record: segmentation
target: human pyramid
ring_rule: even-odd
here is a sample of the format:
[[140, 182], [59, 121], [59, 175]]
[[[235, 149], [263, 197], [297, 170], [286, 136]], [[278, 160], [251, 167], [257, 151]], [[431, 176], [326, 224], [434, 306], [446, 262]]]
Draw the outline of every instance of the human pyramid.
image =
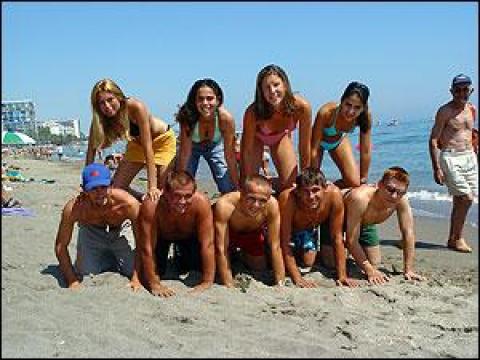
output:
[[[278, 65], [268, 65], [258, 73], [254, 100], [245, 111], [239, 153], [236, 157], [235, 120], [224, 106], [223, 90], [213, 79], [196, 80], [176, 115], [180, 128], [178, 142], [172, 127], [153, 115], [142, 101], [126, 96], [114, 81], [107, 78], [96, 83], [91, 93], [92, 117], [85, 168], [82, 173], [82, 193], [67, 202], [63, 210], [54, 249], [68, 288], [80, 287], [83, 276], [115, 269], [130, 278], [130, 286], [135, 290], [144, 287], [154, 295], [167, 297], [176, 293], [162, 283], [170, 253], [180, 273], [196, 270], [202, 272], [201, 280], [191, 291], [198, 292], [209, 288], [216, 281], [228, 287], [234, 287], [232, 260], [237, 258], [253, 271], [273, 271], [272, 286], [284, 286], [286, 274], [297, 287], [317, 287], [318, 283], [303, 277], [317, 263], [336, 270], [336, 285], [358, 287], [361, 280], [349, 277], [346, 264], [347, 254], [351, 257], [369, 283], [379, 285], [389, 281], [389, 276], [377, 268], [381, 261], [380, 242], [376, 227], [395, 213], [398, 219], [404, 260], [403, 277], [408, 280], [424, 280], [414, 269], [415, 233], [412, 211], [406, 195], [410, 181], [409, 173], [397, 164], [387, 168], [377, 183], [369, 183], [368, 175], [372, 154], [371, 138], [372, 118], [368, 107], [369, 87], [356, 81], [348, 84], [338, 102], [328, 102], [320, 107], [312, 124], [312, 107], [304, 97], [293, 93], [287, 74]], [[462, 235], [466, 215], [478, 190], [477, 177], [478, 169], [473, 132], [475, 108], [468, 100], [472, 90], [470, 77], [460, 74], [453, 79], [451, 88], [452, 100], [438, 110], [429, 143], [435, 182], [446, 185], [453, 198], [452, 217], [447, 247], [462, 252], [472, 252]], [[201, 156], [206, 160], [221, 196], [214, 203], [204, 194], [198, 191], [195, 177]], [[109, 168], [95, 161], [95, 154], [120, 140], [127, 140], [127, 148], [112, 177]], [[339, 169], [341, 178], [332, 183], [326, 180], [321, 168], [325, 149]], [[275, 179], [259, 174], [266, 147], [279, 176]], [[132, 180], [144, 166], [147, 173], [147, 191], [143, 193], [130, 188]], [[73, 265], [68, 250], [75, 222], [79, 225], [76, 260]], [[349, 136], [357, 126], [359, 130], [360, 164], [356, 163]], [[125, 220], [131, 221], [136, 250], [131, 249], [125, 236]], [[298, 160], [291, 134], [299, 127]]]

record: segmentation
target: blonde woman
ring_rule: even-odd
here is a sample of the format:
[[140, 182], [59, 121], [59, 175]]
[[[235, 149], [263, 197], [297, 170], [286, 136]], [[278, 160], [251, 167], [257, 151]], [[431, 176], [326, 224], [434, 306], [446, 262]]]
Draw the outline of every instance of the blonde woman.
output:
[[[172, 166], [176, 151], [176, 139], [173, 131], [168, 124], [150, 114], [145, 104], [137, 99], [125, 96], [123, 92], [115, 82], [109, 79], [103, 79], [96, 83], [91, 92], [91, 101], [93, 118], [90, 130], [86, 162], [86, 166], [94, 161], [95, 155], [98, 149], [103, 149], [109, 147], [118, 140], [127, 140], [127, 147], [124, 159], [120, 162], [113, 179], [113, 187], [128, 189], [131, 182], [141, 169], [146, 165], [147, 175], [147, 197], [153, 200], [159, 199], [167, 171]], [[140, 201], [144, 195], [133, 190], [128, 190]]]

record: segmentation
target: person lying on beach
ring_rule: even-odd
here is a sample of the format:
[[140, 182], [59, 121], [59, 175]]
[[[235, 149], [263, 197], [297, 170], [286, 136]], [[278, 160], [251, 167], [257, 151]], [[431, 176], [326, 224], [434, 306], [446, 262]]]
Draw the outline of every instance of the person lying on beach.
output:
[[1, 207], [4, 208], [20, 207], [21, 206], [21, 202], [13, 197], [4, 187], [4, 185], [2, 182], [2, 203]]
[[141, 279], [145, 287], [155, 296], [168, 297], [174, 295], [175, 291], [163, 285], [160, 278], [166, 272], [168, 255], [172, 242], [175, 250], [175, 259], [182, 273], [192, 270], [202, 270], [202, 281], [194, 287], [193, 292], [199, 292], [209, 288], [213, 284], [215, 276], [215, 258], [213, 220], [213, 216], [210, 202], [206, 196], [197, 190], [195, 179], [187, 171], [172, 171], [167, 176], [163, 193], [157, 201], [146, 199], [142, 204], [139, 219], [139, 240], [137, 246], [141, 259]]
[[[328, 151], [332, 159], [343, 177], [334, 183], [341, 188], [350, 187], [356, 187], [368, 181], [368, 175], [371, 159], [371, 116], [368, 105], [368, 100], [370, 92], [367, 86], [358, 82], [351, 82], [343, 92], [339, 105], [335, 102], [329, 102], [321, 106], [317, 113], [312, 130], [311, 145], [311, 163], [313, 167], [321, 168], [324, 151]], [[359, 130], [360, 168], [356, 163], [351, 143], [348, 136], [358, 126]]]
[[105, 149], [120, 140], [127, 140], [127, 145], [124, 158], [119, 164], [113, 178], [113, 186], [127, 190], [141, 202], [143, 194], [129, 187], [134, 178], [142, 168], [146, 167], [148, 181], [146, 196], [152, 199], [157, 199], [160, 195], [167, 171], [174, 166], [174, 160], [176, 152], [176, 139], [174, 131], [167, 123], [151, 114], [145, 104], [140, 100], [126, 96], [120, 88], [113, 80], [104, 79], [97, 82], [94, 86], [91, 93], [92, 119], [88, 141], [88, 146], [85, 165], [93, 163], [98, 149]]
[[256, 271], [262, 271], [266, 269], [267, 262], [266, 249], [267, 244], [270, 252], [270, 261], [273, 271], [275, 285], [283, 285], [285, 273], [279, 238], [280, 228], [280, 214], [277, 200], [272, 196], [272, 185], [263, 175], [251, 175], [245, 179], [239, 191], [232, 192], [224, 195], [217, 200], [214, 209], [214, 218], [217, 267], [221, 283], [229, 287], [234, 287], [230, 258], [231, 253], [239, 247], [244, 261], [248, 267]]
[[[314, 265], [320, 248], [320, 256], [324, 264], [328, 267], [337, 267], [337, 284], [353, 287], [359, 285], [355, 280], [348, 278], [346, 268], [346, 258], [343, 234], [344, 205], [341, 191], [333, 184], [327, 184], [323, 172], [316, 168], [307, 168], [298, 175], [296, 181], [296, 187], [284, 190], [280, 195], [278, 200], [281, 214], [281, 246], [286, 270], [297, 287], [318, 287], [315, 282], [303, 278], [297, 264], [297, 258], [303, 267], [310, 268]], [[330, 234], [333, 241], [325, 238]]]
[[[272, 64], [266, 66], [258, 73], [256, 82], [255, 99], [246, 109], [243, 120], [243, 130], [241, 144], [241, 176], [244, 177], [259, 173], [265, 146], [269, 148], [271, 157], [278, 173], [280, 187], [274, 190], [280, 192], [289, 187], [293, 186], [297, 173], [297, 168], [304, 169], [310, 165], [311, 117], [311, 105], [305, 98], [292, 92], [290, 82], [286, 73], [281, 67]], [[298, 148], [300, 161], [298, 165], [292, 134], [298, 125], [299, 131]]]
[[368, 278], [368, 282], [372, 284], [382, 284], [389, 281], [389, 277], [377, 268], [381, 261], [379, 239], [376, 229], [373, 225], [383, 223], [396, 211], [402, 239], [401, 246], [403, 248], [404, 278], [408, 280], [423, 280], [424, 278], [414, 272], [415, 236], [413, 215], [408, 199], [406, 195], [409, 183], [409, 173], [401, 167], [394, 166], [387, 169], [376, 185], [370, 185], [364, 184], [359, 187], [347, 189], [343, 191], [345, 211], [346, 233], [346, 246], [357, 264]]
[[[94, 163], [85, 167], [82, 172], [82, 185], [83, 191], [76, 197], [68, 201], [63, 209], [55, 243], [55, 253], [58, 260], [60, 269], [68, 288], [76, 288], [80, 286], [81, 277], [90, 274], [98, 274], [105, 271], [116, 270], [131, 279], [129, 285], [135, 292], [140, 286], [135, 265], [135, 255], [122, 231], [125, 220], [130, 220], [134, 234], [136, 239], [136, 223], [140, 208], [140, 204], [134, 197], [124, 190], [111, 187], [110, 170], [101, 164]], [[78, 223], [77, 256], [74, 269], [68, 250], [75, 223]]]

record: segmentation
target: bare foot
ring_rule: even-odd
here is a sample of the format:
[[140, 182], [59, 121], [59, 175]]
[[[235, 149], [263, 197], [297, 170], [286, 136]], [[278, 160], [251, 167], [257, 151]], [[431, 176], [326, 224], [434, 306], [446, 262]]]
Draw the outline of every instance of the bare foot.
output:
[[456, 241], [457, 242], [449, 240], [448, 243], [448, 248], [453, 249], [453, 250], [465, 253], [471, 253], [472, 251], [472, 249], [466, 242], [463, 238], [461, 238]]

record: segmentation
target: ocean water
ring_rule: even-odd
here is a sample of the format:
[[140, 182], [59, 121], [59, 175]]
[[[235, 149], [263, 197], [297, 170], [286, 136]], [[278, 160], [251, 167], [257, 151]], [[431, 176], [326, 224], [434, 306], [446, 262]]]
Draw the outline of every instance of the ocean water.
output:
[[[385, 122], [372, 127], [372, 137], [373, 149], [369, 175], [369, 183], [376, 182], [381, 176], [386, 168], [393, 166], [400, 166], [406, 169], [410, 174], [411, 181], [407, 195], [411, 203], [415, 216], [450, 218], [452, 200], [447, 191], [446, 187], [436, 184], [433, 178], [428, 143], [431, 129], [433, 125], [433, 119], [406, 119], [400, 119], [397, 126], [388, 126]], [[322, 165], [322, 169], [329, 180], [339, 179], [340, 174], [336, 166], [326, 153]], [[85, 158], [86, 145], [78, 145], [70, 147], [65, 147], [65, 156], [72, 160]], [[467, 222], [478, 227], [478, 197], [468, 212]], [[207, 163], [202, 159], [198, 168], [197, 178], [204, 180], [212, 179]], [[357, 161], [359, 160], [359, 153], [357, 149], [358, 141], [358, 128], [349, 137], [352, 143]], [[104, 155], [114, 152], [123, 152], [125, 148], [125, 143], [119, 143], [105, 151]], [[293, 138], [298, 150], [298, 131], [294, 131]], [[275, 170], [271, 164], [271, 173], [275, 174]], [[145, 177], [144, 170], [138, 175]]]

